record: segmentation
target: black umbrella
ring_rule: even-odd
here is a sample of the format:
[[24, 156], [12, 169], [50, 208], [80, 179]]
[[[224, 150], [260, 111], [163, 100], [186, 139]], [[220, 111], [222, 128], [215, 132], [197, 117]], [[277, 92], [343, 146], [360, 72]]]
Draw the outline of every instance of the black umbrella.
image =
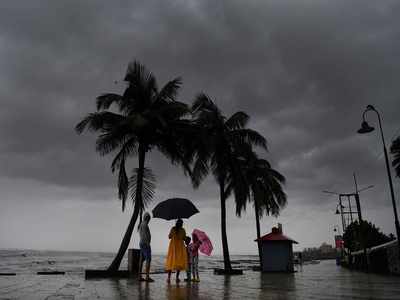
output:
[[184, 218], [188, 218], [195, 214], [199, 212], [199, 211], [190, 200], [182, 198], [171, 198], [159, 203], [152, 211], [153, 213], [153, 217], [157, 218], [161, 218], [166, 220], [170, 220]]

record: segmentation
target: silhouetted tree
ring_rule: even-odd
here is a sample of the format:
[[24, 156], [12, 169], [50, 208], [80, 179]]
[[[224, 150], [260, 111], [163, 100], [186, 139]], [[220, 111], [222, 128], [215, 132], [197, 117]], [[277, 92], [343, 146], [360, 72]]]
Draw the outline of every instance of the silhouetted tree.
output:
[[[111, 165], [112, 172], [118, 172], [118, 195], [122, 202], [122, 210], [124, 211], [129, 193], [134, 204], [133, 214], [117, 254], [108, 270], [118, 270], [122, 259], [128, 247], [135, 224], [139, 215], [143, 210], [147, 202], [151, 200], [154, 192], [154, 183], [155, 179], [150, 170], [145, 168], [145, 162], [146, 154], [154, 149], [158, 150], [175, 164], [181, 164], [188, 170], [189, 161], [184, 156], [185, 137], [190, 127], [190, 121], [182, 118], [190, 112], [186, 104], [174, 100], [181, 85], [181, 79], [176, 77], [159, 90], [155, 76], [139, 62], [135, 61], [129, 64], [125, 78], [127, 85], [123, 95], [107, 93], [97, 97], [97, 111], [89, 114], [76, 126], [76, 132], [81, 133], [86, 129], [98, 133], [96, 144], [96, 151], [102, 155], [116, 153]], [[138, 168], [134, 169], [129, 179], [125, 166], [128, 158], [133, 156], [138, 156]]]
[[194, 186], [198, 186], [207, 175], [211, 171], [219, 187], [220, 193], [221, 217], [221, 226], [222, 244], [224, 260], [224, 268], [228, 271], [232, 269], [230, 260], [226, 228], [226, 199], [233, 193], [237, 202], [242, 202], [248, 200], [249, 189], [244, 176], [244, 172], [240, 165], [243, 158], [241, 155], [241, 150], [246, 145], [266, 147], [266, 140], [257, 132], [251, 129], [245, 128], [249, 118], [244, 112], [237, 112], [227, 119], [212, 100], [206, 94], [199, 94], [195, 100], [192, 109], [195, 125], [199, 128], [194, 147], [196, 154], [196, 158], [193, 169], [192, 178]]
[[[250, 195], [249, 199], [253, 204], [255, 212], [257, 239], [261, 238], [260, 227], [260, 219], [264, 215], [271, 215], [278, 216], [281, 210], [287, 204], [287, 197], [283, 190], [283, 185], [285, 182], [285, 177], [277, 171], [273, 169], [267, 160], [258, 158], [256, 154], [250, 150], [242, 156], [246, 157], [243, 161], [242, 166], [245, 172], [245, 179], [247, 180], [250, 190]], [[236, 213], [240, 218], [241, 212], [246, 211], [246, 202], [240, 202], [236, 201]], [[260, 264], [262, 264], [261, 242], [258, 242], [258, 248]]]
[[362, 221], [361, 224], [357, 221], [355, 221], [348, 225], [343, 236], [344, 246], [351, 251], [356, 251], [372, 247], [391, 241], [391, 238], [380, 231], [380, 229], [370, 222]]
[[395, 169], [398, 178], [399, 176], [400, 178], [400, 136], [393, 141], [390, 150], [391, 153], [394, 157], [392, 163], [392, 164]]

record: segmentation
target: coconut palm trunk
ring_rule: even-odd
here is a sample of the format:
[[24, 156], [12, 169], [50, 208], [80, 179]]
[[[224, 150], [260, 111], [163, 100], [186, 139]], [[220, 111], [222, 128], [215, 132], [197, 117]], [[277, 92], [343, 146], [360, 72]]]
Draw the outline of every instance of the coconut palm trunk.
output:
[[117, 271], [119, 268], [122, 260], [128, 248], [131, 238], [137, 219], [139, 215], [143, 210], [142, 187], [143, 189], [143, 179], [145, 160], [145, 156], [146, 152], [143, 145], [139, 145], [138, 156], [139, 164], [137, 180], [136, 189], [136, 197], [134, 206], [134, 210], [129, 224], [122, 241], [120, 247], [116, 256], [110, 265], [108, 269], [110, 271]]
[[257, 242], [258, 250], [260, 265], [261, 269], [263, 267], [262, 252], [261, 242], [260, 240], [261, 236], [260, 229], [260, 224], [259, 209], [257, 201], [256, 200], [254, 204], [255, 212], [256, 227], [257, 237]]
[[221, 227], [222, 245], [223, 251], [224, 265], [224, 269], [227, 271], [232, 270], [232, 269], [229, 252], [227, 236], [226, 227], [226, 197], [224, 191], [224, 187], [223, 183], [220, 183], [220, 191], [221, 211]]

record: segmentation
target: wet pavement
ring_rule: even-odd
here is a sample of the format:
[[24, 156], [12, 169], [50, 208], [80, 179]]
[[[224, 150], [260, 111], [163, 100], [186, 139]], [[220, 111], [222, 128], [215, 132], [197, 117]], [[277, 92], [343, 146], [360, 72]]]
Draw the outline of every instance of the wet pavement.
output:
[[243, 276], [221, 276], [215, 275], [209, 270], [201, 272], [201, 282], [188, 285], [184, 282], [167, 284], [165, 274], [154, 274], [155, 283], [140, 283], [133, 279], [99, 279], [85, 280], [83, 274], [49, 275], [43, 275], [25, 274], [0, 278], [0, 299], [45, 299], [49, 300], [64, 299], [217, 299], [356, 299], [400, 299], [400, 277], [370, 274], [347, 270], [336, 266], [334, 261], [324, 261], [319, 264], [303, 266], [303, 270], [293, 274], [264, 274], [247, 270]]

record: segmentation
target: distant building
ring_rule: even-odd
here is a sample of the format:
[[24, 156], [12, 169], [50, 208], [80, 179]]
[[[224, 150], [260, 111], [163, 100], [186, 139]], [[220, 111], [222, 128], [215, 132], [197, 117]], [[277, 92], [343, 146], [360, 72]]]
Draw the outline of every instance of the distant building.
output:
[[282, 234], [282, 227], [280, 224], [279, 228], [273, 227], [271, 233], [267, 234], [263, 236], [259, 239], [262, 245], [262, 272], [294, 272], [293, 259], [293, 243], [298, 243]]
[[335, 251], [335, 250], [332, 245], [326, 243], [322, 243], [320, 247], [319, 246], [319, 250], [324, 254], [327, 253], [331, 253]]

